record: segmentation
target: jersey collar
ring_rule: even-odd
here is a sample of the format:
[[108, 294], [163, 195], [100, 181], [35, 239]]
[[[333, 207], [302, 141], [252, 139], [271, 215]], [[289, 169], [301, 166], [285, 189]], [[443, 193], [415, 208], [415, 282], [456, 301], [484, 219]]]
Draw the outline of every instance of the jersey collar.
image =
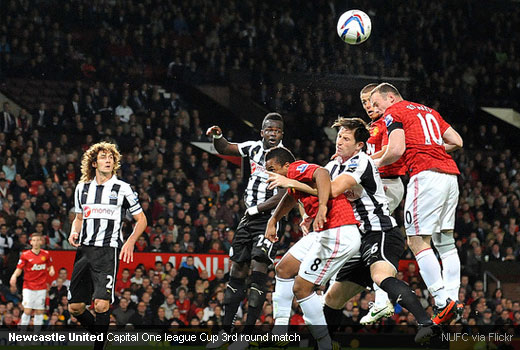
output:
[[[105, 186], [114, 183], [117, 178], [117, 176], [116, 175], [112, 175], [112, 176], [109, 180], [102, 184], [102, 186]], [[96, 175], [92, 181], [92, 185], [94, 185], [98, 186]]]

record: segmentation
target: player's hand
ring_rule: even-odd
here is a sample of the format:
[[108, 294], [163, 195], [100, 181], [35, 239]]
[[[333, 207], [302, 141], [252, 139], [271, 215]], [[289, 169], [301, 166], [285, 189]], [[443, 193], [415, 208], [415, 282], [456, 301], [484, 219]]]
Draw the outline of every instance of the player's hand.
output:
[[319, 231], [323, 229], [324, 225], [327, 221], [326, 217], [328, 209], [326, 205], [320, 205], [316, 216], [314, 220], [313, 227], [314, 231]]
[[209, 128], [208, 128], [206, 132], [206, 135], [209, 136], [216, 137], [220, 135], [222, 135], [222, 131], [220, 127], [218, 126], [213, 126]]
[[330, 158], [330, 160], [332, 160], [336, 159], [339, 155], [336, 153], [334, 153]]
[[55, 275], [55, 271], [52, 267], [50, 270], [49, 268], [49, 276], [52, 277]]
[[305, 236], [309, 234], [312, 221], [312, 219], [310, 216], [306, 215], [302, 220], [299, 225], [302, 231], [304, 237]]
[[127, 263], [133, 262], [133, 255], [135, 242], [131, 241], [132, 240], [127, 240], [124, 244], [121, 250], [120, 254], [119, 259], [125, 261], [123, 262]]
[[375, 159], [373, 160], [376, 167], [377, 168], [381, 167], [380, 166], [381, 160], [381, 158], [377, 158], [379, 159]]
[[267, 171], [267, 173], [269, 177], [267, 181], [268, 185], [268, 189], [272, 190], [278, 187], [286, 188], [290, 187], [294, 187], [292, 185], [292, 181], [286, 177], [282, 175], [273, 172]]
[[79, 241], [79, 234], [76, 232], [72, 232], [69, 236], [68, 241], [70, 245], [77, 248], [80, 245], [78, 239]]
[[273, 223], [268, 222], [266, 229], [265, 236], [270, 242], [274, 243], [278, 241], [278, 238], [276, 232], [276, 225], [272, 224]]

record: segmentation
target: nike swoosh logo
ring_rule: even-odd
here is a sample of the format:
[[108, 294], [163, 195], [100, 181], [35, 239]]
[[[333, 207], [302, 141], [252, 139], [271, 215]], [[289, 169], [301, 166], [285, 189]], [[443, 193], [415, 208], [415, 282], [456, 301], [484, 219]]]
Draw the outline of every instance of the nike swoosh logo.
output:
[[306, 274], [311, 275], [311, 273], [308, 273], [305, 269], [304, 272]]
[[371, 312], [371, 316], [374, 317], [383, 311], [385, 310], [383, 309], [380, 310], [376, 312]]

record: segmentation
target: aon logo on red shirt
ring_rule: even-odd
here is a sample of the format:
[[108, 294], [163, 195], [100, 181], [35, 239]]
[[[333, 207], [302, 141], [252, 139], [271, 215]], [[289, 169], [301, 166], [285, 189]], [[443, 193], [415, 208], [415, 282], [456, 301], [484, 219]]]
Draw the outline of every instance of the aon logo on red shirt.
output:
[[46, 264], [36, 264], [32, 267], [31, 271], [40, 271], [45, 269], [46, 268]]

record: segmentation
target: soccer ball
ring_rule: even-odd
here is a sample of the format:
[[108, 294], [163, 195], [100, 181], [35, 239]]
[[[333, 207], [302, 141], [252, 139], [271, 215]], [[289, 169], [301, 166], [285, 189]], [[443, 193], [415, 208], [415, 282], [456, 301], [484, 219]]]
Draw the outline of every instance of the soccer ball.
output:
[[358, 10], [349, 10], [341, 15], [338, 21], [337, 26], [337, 30], [338, 34], [342, 40], [348, 44], [355, 45], [360, 44], [368, 39], [371, 33], [371, 22], [370, 18], [367, 14], [362, 11]]

